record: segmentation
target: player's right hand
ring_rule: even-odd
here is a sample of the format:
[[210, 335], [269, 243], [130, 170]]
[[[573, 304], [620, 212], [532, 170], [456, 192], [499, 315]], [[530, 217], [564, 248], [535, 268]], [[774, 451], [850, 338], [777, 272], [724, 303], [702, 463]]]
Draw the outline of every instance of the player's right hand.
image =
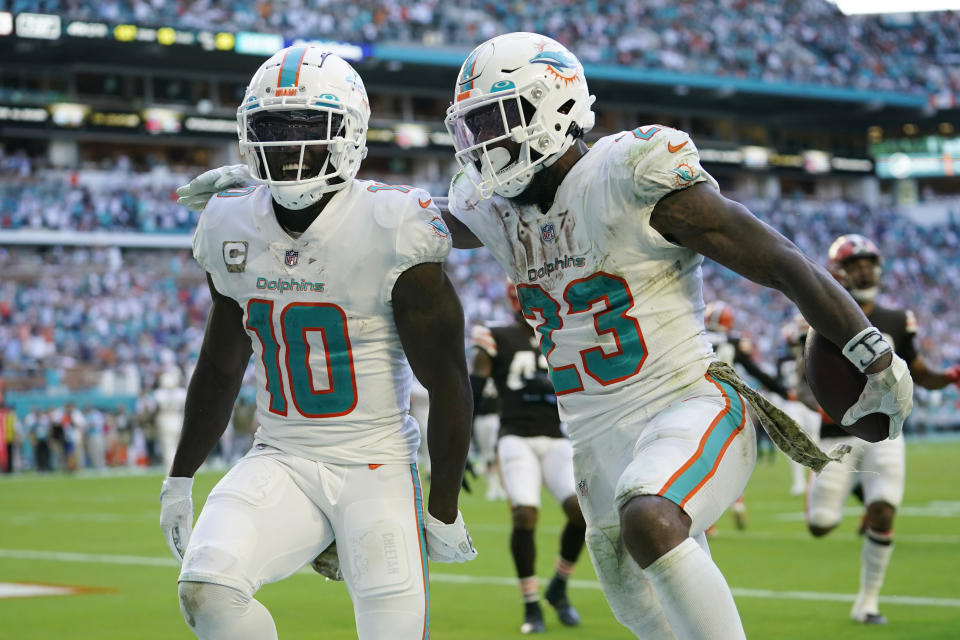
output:
[[193, 211], [202, 211], [209, 199], [215, 194], [228, 188], [247, 186], [254, 184], [246, 164], [238, 164], [215, 168], [203, 173], [192, 180], [188, 184], [180, 186], [176, 190], [178, 197], [177, 203]]
[[161, 508], [160, 525], [168, 546], [178, 562], [182, 562], [192, 530], [193, 520], [192, 485], [193, 477], [167, 477], [163, 483], [160, 496]]
[[907, 363], [894, 353], [889, 367], [875, 373], [867, 375], [867, 383], [857, 402], [847, 410], [841, 422], [845, 426], [851, 425], [865, 415], [878, 412], [889, 415], [889, 439], [895, 439], [900, 435], [903, 423], [913, 409], [913, 383]]
[[425, 521], [428, 557], [431, 561], [446, 563], [461, 563], [471, 561], [478, 555], [463, 520], [462, 515], [458, 510], [456, 519], [452, 524], [447, 524], [434, 517], [427, 510]]

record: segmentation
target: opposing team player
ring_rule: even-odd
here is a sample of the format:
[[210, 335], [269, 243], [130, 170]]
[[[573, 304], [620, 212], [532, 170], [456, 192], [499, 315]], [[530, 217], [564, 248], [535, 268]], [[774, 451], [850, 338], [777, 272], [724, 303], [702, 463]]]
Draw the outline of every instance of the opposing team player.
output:
[[555, 574], [545, 592], [545, 598], [556, 610], [561, 623], [571, 627], [580, 624], [579, 615], [569, 602], [566, 587], [584, 545], [585, 524], [575, 492], [571, 443], [562, 432], [554, 391], [549, 378], [546, 358], [539, 352], [536, 334], [524, 320], [515, 284], [508, 283], [508, 292], [515, 314], [514, 323], [503, 325], [475, 326], [472, 335], [474, 358], [471, 376], [482, 380], [493, 379], [501, 401], [499, 437], [496, 450], [504, 487], [511, 507], [513, 525], [510, 544], [525, 608], [521, 633], [543, 633], [545, 625], [539, 601], [539, 585], [535, 570], [535, 529], [539, 513], [542, 482], [562, 507], [567, 519], [561, 536]]
[[[807, 501], [807, 521], [810, 532], [817, 537], [825, 536], [840, 523], [844, 504], [856, 482], [861, 484], [866, 508], [865, 537], [861, 553], [860, 588], [850, 616], [855, 620], [867, 624], [886, 624], [887, 618], [879, 612], [879, 594], [893, 550], [893, 522], [903, 497], [905, 474], [905, 449], [903, 438], [869, 443], [850, 436], [831, 421], [825, 419], [820, 428], [821, 442], [829, 446], [843, 441], [854, 448], [846, 460], [829, 464], [812, 480]], [[932, 370], [918, 353], [914, 343], [917, 327], [913, 313], [908, 310], [888, 308], [876, 304], [875, 299], [879, 289], [883, 263], [881, 254], [874, 242], [858, 234], [846, 234], [837, 238], [828, 249], [828, 268], [859, 304], [869, 321], [879, 329], [901, 358], [905, 360], [915, 384], [930, 389], [938, 389], [960, 380], [960, 367], [955, 366], [943, 371]]]
[[[354, 605], [359, 638], [428, 638], [428, 557], [439, 562], [463, 562], [477, 555], [456, 505], [470, 438], [471, 397], [465, 359], [462, 308], [441, 266], [450, 248], [449, 232], [425, 192], [354, 179], [365, 149], [369, 107], [362, 81], [348, 63], [315, 47], [293, 46], [277, 53], [258, 69], [237, 112], [241, 150], [260, 186], [223, 191], [205, 206], [194, 240], [194, 255], [207, 272], [213, 303], [200, 356], [189, 386], [183, 432], [169, 476], [163, 484], [161, 526], [174, 556], [182, 561], [179, 590], [181, 609], [191, 630], [201, 639], [268, 639], [278, 637], [271, 615], [253, 596], [262, 585], [285, 578], [315, 558], [336, 539], [342, 573]], [[258, 429], [253, 449], [219, 482], [209, 496], [192, 534], [191, 478], [223, 432], [251, 353], [255, 355]], [[415, 458], [420, 434], [408, 413], [412, 368], [430, 395], [431, 492], [424, 510]]]
[[559, 43], [537, 34], [511, 32], [477, 46], [462, 66], [446, 121], [462, 170], [451, 183], [449, 206], [455, 247], [486, 246], [517, 285], [524, 315], [536, 332], [574, 448], [574, 470], [587, 527], [586, 542], [606, 595], [618, 619], [641, 638], [741, 638], [745, 635], [729, 587], [708, 553], [702, 534], [744, 489], [756, 457], [753, 427], [745, 412], [743, 394], [754, 404], [762, 421], [793, 454], [817, 468], [827, 459], [783, 413], [773, 409], [716, 358], [704, 336], [700, 265], [704, 254], [761, 284], [774, 287], [791, 297], [816, 329], [843, 348], [847, 358], [871, 376], [862, 396], [846, 415], [848, 422], [875, 410], [890, 414], [890, 436], [895, 438], [912, 406], [912, 384], [905, 364], [834, 278], [742, 206], [721, 196], [713, 179], [701, 168], [697, 151], [688, 134], [656, 124], [600, 138], [589, 150], [581, 138], [595, 122], [581, 63]]

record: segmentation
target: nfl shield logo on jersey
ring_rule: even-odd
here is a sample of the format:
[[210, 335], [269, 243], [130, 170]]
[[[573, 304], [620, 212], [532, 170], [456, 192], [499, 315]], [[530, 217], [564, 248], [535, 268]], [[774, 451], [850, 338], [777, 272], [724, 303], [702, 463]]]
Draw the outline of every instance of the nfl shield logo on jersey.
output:
[[286, 266], [290, 267], [294, 267], [298, 264], [299, 250], [287, 250], [285, 253], [285, 257], [284, 261]]
[[585, 479], [580, 479], [577, 485], [578, 492], [583, 496], [587, 496], [587, 484]]
[[553, 223], [549, 223], [541, 226], [541, 237], [544, 242], [551, 242], [556, 239], [556, 235], [555, 228]]

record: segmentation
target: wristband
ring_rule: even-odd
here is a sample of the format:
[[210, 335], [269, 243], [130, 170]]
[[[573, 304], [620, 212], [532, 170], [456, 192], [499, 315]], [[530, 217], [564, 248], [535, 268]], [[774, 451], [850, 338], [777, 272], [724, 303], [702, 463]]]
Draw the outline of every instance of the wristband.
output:
[[861, 373], [883, 355], [893, 350], [891, 346], [876, 327], [868, 327], [857, 334], [847, 342], [842, 351], [844, 356], [859, 369]]
[[168, 477], [163, 481], [161, 493], [168, 492], [174, 495], [190, 495], [192, 490], [193, 477]]

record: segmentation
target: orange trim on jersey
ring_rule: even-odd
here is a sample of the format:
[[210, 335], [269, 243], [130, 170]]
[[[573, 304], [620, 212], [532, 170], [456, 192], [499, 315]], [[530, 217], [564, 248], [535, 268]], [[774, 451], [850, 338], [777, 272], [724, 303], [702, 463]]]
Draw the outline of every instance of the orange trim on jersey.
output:
[[379, 464], [375, 464], [371, 463], [367, 465], [370, 470], [375, 470], [379, 468], [384, 465], [381, 463]]

